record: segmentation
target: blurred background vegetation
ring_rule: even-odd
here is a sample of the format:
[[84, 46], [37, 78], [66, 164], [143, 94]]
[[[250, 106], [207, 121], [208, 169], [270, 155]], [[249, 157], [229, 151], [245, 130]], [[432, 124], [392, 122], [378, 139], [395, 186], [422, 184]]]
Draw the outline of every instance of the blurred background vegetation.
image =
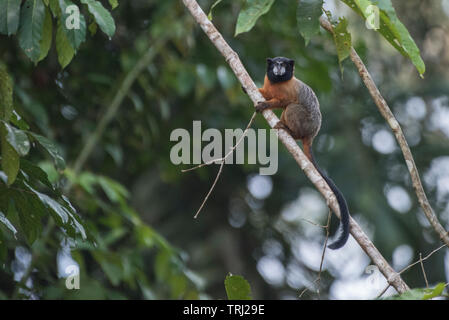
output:
[[[67, 164], [65, 170], [57, 170], [49, 159], [33, 147], [26, 158], [47, 172], [51, 182], [65, 193], [79, 214], [92, 241], [68, 236], [48, 215], [41, 218], [34, 243], [22, 236], [21, 225], [9, 205], [1, 208], [18, 232], [14, 233], [0, 223], [0, 298], [75, 299], [167, 299], [225, 298], [224, 279], [229, 272], [244, 276], [251, 285], [253, 297], [261, 299], [296, 299], [305, 288], [303, 299], [332, 298], [374, 298], [386, 286], [382, 276], [371, 282], [365, 269], [371, 262], [352, 238], [343, 249], [326, 253], [318, 294], [316, 285], [325, 233], [323, 229], [311, 223], [326, 224], [328, 212], [325, 202], [283, 146], [279, 146], [279, 170], [275, 176], [258, 176], [259, 165], [225, 165], [220, 181], [197, 220], [193, 216], [210, 187], [218, 169], [216, 165], [185, 173], [170, 161], [170, 133], [178, 127], [192, 131], [192, 120], [202, 120], [202, 128], [244, 128], [255, 109], [222, 57], [194, 21], [181, 2], [176, 0], [124, 0], [111, 12], [116, 24], [116, 32], [112, 39], [98, 31], [80, 46], [72, 62], [62, 71], [55, 49], [51, 49], [48, 57], [36, 65], [29, 60], [20, 48], [16, 37], [0, 36], [0, 57], [14, 83], [14, 107], [32, 131], [55, 141]], [[381, 252], [397, 271], [440, 246], [440, 242], [420, 210], [403, 157], [389, 128], [379, 113], [351, 62], [346, 59], [342, 78], [332, 39], [323, 29], [306, 47], [296, 27], [296, 1], [276, 0], [268, 14], [262, 16], [251, 32], [233, 36], [241, 2], [224, 0], [213, 11], [213, 22], [239, 56], [258, 86], [263, 82], [266, 57], [285, 56], [296, 60], [296, 76], [311, 86], [318, 95], [323, 115], [323, 125], [315, 144], [317, 160], [345, 194], [352, 216], [359, 222]], [[363, 21], [340, 1], [325, 0], [325, 6], [336, 17], [346, 15], [355, 46], [402, 126], [414, 156], [430, 202], [445, 228], [449, 228], [449, 0], [392, 1], [397, 13], [417, 44], [427, 66], [422, 80], [412, 64], [373, 31], [366, 29]], [[112, 108], [114, 96], [124, 88], [123, 80], [136, 72], [135, 66], [144, 59], [145, 63], [115, 114], [84, 163], [80, 156]], [[449, 250], [445, 247], [424, 262], [428, 283], [449, 282]], [[426, 287], [422, 269], [417, 265], [402, 275], [409, 287]], [[81, 290], [66, 290], [65, 281], [69, 264], [79, 266]], [[269, 128], [264, 119], [258, 115], [253, 128]], [[214, 1], [204, 0], [198, 2], [207, 13]], [[334, 217], [331, 234], [336, 231], [337, 221]]]

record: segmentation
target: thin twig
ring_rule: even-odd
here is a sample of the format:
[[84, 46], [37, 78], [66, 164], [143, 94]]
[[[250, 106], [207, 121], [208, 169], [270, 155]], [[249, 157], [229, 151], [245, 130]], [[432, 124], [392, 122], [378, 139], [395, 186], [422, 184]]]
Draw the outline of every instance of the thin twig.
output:
[[424, 278], [426, 284], [426, 288], [429, 288], [429, 285], [426, 274], [424, 267], [422, 258], [422, 254], [420, 252], [419, 256], [420, 254], [420, 263]]
[[[403, 268], [399, 273], [400, 274], [404, 273], [406, 271], [417, 264], [420, 263], [422, 264], [423, 262], [424, 261], [431, 257], [432, 255], [440, 250], [447, 245], [444, 244], [430, 252], [426, 257], [422, 258], [421, 257], [421, 252], [420, 255], [420, 259], [409, 265]], [[392, 284], [388, 284], [381, 292], [376, 298], [376, 299], [381, 297], [387, 290], [391, 285]]]
[[321, 259], [320, 266], [318, 274], [316, 281], [317, 289], [318, 296], [319, 296], [321, 280], [322, 266], [323, 268], [324, 259], [327, 247], [327, 243], [329, 238], [329, 232], [331, 217], [331, 211], [329, 211], [328, 216], [328, 218], [326, 228], [326, 236], [323, 248]]
[[251, 126], [257, 114], [258, 113], [254, 112], [246, 128], [240, 138], [236, 143], [225, 156], [220, 158], [214, 159], [204, 163], [191, 168], [181, 170], [182, 173], [186, 172], [201, 168], [202, 167], [213, 164], [214, 163], [219, 163], [227, 159], [234, 151], [246, 135], [246, 134]]
[[200, 207], [194, 216], [195, 220], [196, 219], [198, 215], [204, 206], [209, 197], [213, 190], [222, 172], [222, 170], [224, 163], [224, 159], [221, 163], [220, 167], [213, 184], [210, 189], [203, 201]]
[[380, 299], [380, 298], [388, 289], [391, 285], [389, 283], [376, 297], [375, 299]]
[[441, 245], [441, 246], [434, 250], [425, 257], [417, 261], [402, 269], [399, 273], [400, 274], [401, 274], [409, 269], [415, 265], [421, 262], [421, 260], [424, 261], [426, 260], [435, 253], [444, 247], [445, 247], [445, 245]]
[[222, 170], [224, 164], [226, 159], [231, 155], [238, 145], [239, 145], [246, 135], [254, 120], [256, 115], [256, 112], [254, 112], [250, 120], [247, 125], [247, 126], [239, 140], [236, 143], [224, 157], [217, 159], [215, 159], [191, 168], [183, 170], [180, 171], [185, 172], [193, 170], [194, 170], [213, 163], [221, 162], [221, 163], [220, 167], [213, 184], [210, 189], [203, 201], [200, 207], [194, 216], [195, 220], [204, 206], [209, 197], [213, 190], [221, 174]]
[[[195, 0], [183, 0], [184, 4], [199, 25], [222, 55], [244, 88], [255, 105], [256, 103], [264, 100], [239, 58], [237, 54], [227, 43], [223, 37], [207, 17], [201, 8]], [[340, 212], [338, 203], [334, 194], [322, 177], [300, 148], [295, 140], [284, 130], [277, 130], [279, 140], [282, 142], [306, 175], [324, 197], [334, 213], [340, 218]], [[402, 293], [410, 289], [407, 285], [388, 263], [360, 227], [355, 220], [350, 218], [350, 232], [361, 247], [378, 267], [389, 283], [393, 285], [398, 292]], [[265, 110], [262, 114], [265, 118], [272, 128], [279, 122], [279, 118], [270, 110]]]
[[[350, 57], [357, 69], [361, 78], [380, 112], [390, 127], [399, 145], [405, 160], [405, 162], [411, 177], [412, 183], [420, 205], [425, 215], [435, 231], [443, 242], [449, 247], [449, 234], [440, 223], [431, 206], [424, 191], [414, 159], [405, 137], [399, 124], [387, 103], [380, 92], [363, 62], [353, 47], [351, 47]], [[321, 26], [332, 34], [334, 33], [332, 25], [327, 18], [321, 17], [320, 22]]]
[[[314, 282], [317, 287], [316, 292], [317, 290], [318, 297], [320, 297], [320, 288], [321, 278], [322, 268], [323, 264], [329, 236], [329, 229], [331, 216], [331, 212], [329, 210], [327, 224], [323, 226], [306, 219], [302, 219], [318, 227], [325, 228], [326, 230], [326, 236], [322, 253], [319, 270], [317, 277], [314, 281]], [[299, 295], [299, 299], [303, 296], [305, 292], [309, 290], [308, 288], [304, 288]]]
[[325, 225], [321, 225], [311, 220], [304, 218], [302, 218], [300, 219], [308, 223], [321, 228], [327, 228], [327, 226]]

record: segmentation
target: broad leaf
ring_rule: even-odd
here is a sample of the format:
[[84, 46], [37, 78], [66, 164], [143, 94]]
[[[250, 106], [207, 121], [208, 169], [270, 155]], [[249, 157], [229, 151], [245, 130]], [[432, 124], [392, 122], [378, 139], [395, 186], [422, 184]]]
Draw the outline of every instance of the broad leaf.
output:
[[36, 195], [40, 201], [45, 207], [52, 215], [58, 225], [64, 228], [69, 235], [73, 237], [76, 233], [80, 233], [83, 239], [86, 239], [86, 234], [85, 229], [82, 224], [73, 207], [66, 198], [61, 198], [64, 204], [60, 204], [59, 202], [45, 194], [38, 191], [31, 187], [28, 183], [24, 182], [25, 187], [30, 191]]
[[55, 165], [57, 169], [61, 169], [61, 170], [65, 168], [65, 162], [58, 148], [51, 140], [47, 138], [32, 132], [27, 132], [47, 151], [53, 159]]
[[14, 110], [13, 110], [12, 114], [9, 120], [10, 120], [11, 123], [16, 126], [22, 130], [28, 130], [29, 128], [29, 126], [25, 120]]
[[52, 21], [52, 17], [49, 9], [47, 7], [44, 22], [43, 33], [41, 41], [41, 51], [39, 59], [39, 61], [43, 60], [48, 54], [49, 51], [51, 46], [52, 40], [53, 26]]
[[261, 16], [269, 11], [271, 7], [275, 0], [246, 0], [244, 5], [242, 9], [239, 14], [237, 22], [234, 37], [241, 33], [247, 32], [251, 30], [259, 18]]
[[71, 45], [67, 37], [65, 32], [64, 32], [60, 22], [58, 24], [56, 35], [56, 48], [58, 56], [58, 60], [62, 68], [64, 68], [70, 63], [73, 58], [75, 54], [75, 51]]
[[94, 16], [96, 22], [100, 28], [104, 33], [110, 37], [114, 35], [116, 29], [114, 20], [108, 10], [106, 10], [100, 2], [95, 0], [81, 0], [81, 3], [86, 4], [90, 13]]
[[398, 18], [390, 0], [341, 0], [361, 16], [367, 21], [366, 25], [371, 29], [374, 29], [382, 35], [387, 41], [403, 55], [411, 60], [422, 77], [425, 71], [425, 65], [420, 55], [420, 51], [416, 44], [410, 35], [407, 29]]
[[49, 180], [47, 173], [38, 166], [37, 166], [30, 162], [22, 158], [21, 160], [20, 158], [20, 169], [21, 171], [24, 175], [27, 181], [37, 180], [46, 186], [51, 190], [54, 191], [54, 188], [52, 184]]
[[318, 33], [320, 29], [319, 19], [322, 13], [323, 0], [299, 0], [298, 3], [297, 12], [296, 16], [298, 29], [301, 35], [305, 40], [305, 44], [308, 44], [312, 36]]
[[3, 213], [3, 212], [0, 211], [0, 223], [1, 223], [7, 227], [14, 235], [18, 232], [17, 231], [13, 224], [9, 221]]
[[23, 156], [27, 155], [30, 149], [30, 143], [27, 136], [25, 132], [12, 126], [11, 126], [5, 122], [2, 123], [6, 131], [6, 139], [10, 146], [14, 148], [14, 150], [20, 155], [18, 156]]
[[251, 289], [249, 284], [242, 276], [230, 274], [226, 276], [225, 283], [225, 287], [228, 299], [231, 300], [251, 300]]
[[60, 24], [62, 29], [66, 35], [68, 40], [75, 51], [78, 49], [82, 42], [84, 42], [86, 37], [86, 22], [84, 16], [80, 11], [77, 5], [76, 5], [69, 0], [59, 0], [59, 6], [61, 10]]
[[446, 284], [444, 283], [439, 283], [432, 289], [426, 289], [427, 291], [425, 295], [423, 296], [423, 300], [426, 300], [431, 299], [436, 297], [441, 296], [446, 286]]
[[61, 11], [59, 5], [59, 0], [49, 0], [49, 6], [52, 13], [54, 17], [60, 17], [61, 15]]
[[45, 14], [45, 6], [42, 0], [27, 0], [22, 8], [20, 19], [21, 22], [18, 37], [20, 46], [28, 57], [34, 62], [38, 62], [40, 55], [40, 50]]
[[18, 191], [13, 193], [13, 197], [14, 201], [18, 214], [21, 228], [24, 233], [28, 243], [31, 245], [37, 238], [40, 234], [42, 230], [41, 217], [43, 217], [46, 213], [45, 207], [41, 203], [38, 198], [25, 192]]
[[351, 49], [352, 45], [351, 35], [347, 29], [348, 22], [347, 22], [346, 18], [342, 18], [334, 29], [334, 33], [333, 36], [336, 47], [338, 59], [340, 67], [341, 72], [343, 75], [343, 68], [342, 63], [350, 54]]
[[402, 294], [389, 297], [388, 297], [384, 300], [426, 300], [434, 298], [442, 295], [445, 285], [444, 283], [440, 283], [435, 286], [435, 288], [417, 288], [409, 290]]
[[0, 3], [0, 33], [4, 34], [11, 35], [16, 33], [19, 25], [20, 10], [21, 0], [2, 0]]
[[125, 187], [113, 180], [109, 178], [102, 176], [98, 176], [100, 177], [97, 177], [99, 183], [103, 190], [111, 201], [112, 202], [119, 202], [123, 201], [129, 196], [128, 192]]
[[13, 109], [13, 83], [5, 67], [0, 63], [0, 119], [7, 121], [10, 119]]
[[118, 4], [118, 0], [109, 0], [109, 3], [112, 9], [113, 10], [118, 7], [119, 3]]

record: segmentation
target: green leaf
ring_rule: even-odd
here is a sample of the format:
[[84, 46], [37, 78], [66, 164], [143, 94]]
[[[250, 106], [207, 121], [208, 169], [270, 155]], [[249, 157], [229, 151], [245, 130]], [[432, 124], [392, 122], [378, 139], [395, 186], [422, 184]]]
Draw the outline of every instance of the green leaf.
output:
[[49, 180], [47, 173], [38, 166], [37, 166], [30, 162], [22, 158], [21, 160], [20, 158], [20, 170], [28, 177], [27, 181], [31, 181], [29, 180], [32, 179], [39, 181], [53, 191], [54, 189], [53, 185], [52, 184]]
[[69, 0], [59, 0], [59, 6], [61, 10], [60, 25], [72, 47], [75, 51], [78, 49], [82, 42], [84, 42], [86, 37], [86, 22], [83, 14], [81, 14], [78, 6], [74, 4]]
[[439, 283], [433, 289], [431, 288], [416, 288], [405, 292], [405, 293], [398, 295], [396, 295], [386, 298], [386, 300], [426, 300], [441, 296], [445, 287], [445, 283]]
[[47, 7], [46, 10], [43, 29], [43, 33], [40, 46], [41, 46], [41, 51], [39, 59], [39, 61], [43, 60], [48, 54], [49, 51], [51, 46], [52, 40], [53, 27], [52, 22], [52, 17], [49, 9]]
[[296, 16], [298, 29], [301, 35], [304, 38], [306, 46], [308, 44], [312, 36], [318, 33], [320, 29], [319, 19], [322, 13], [323, 0], [299, 0], [297, 10]]
[[399, 295], [395, 295], [390, 297], [387, 297], [386, 300], [422, 300], [423, 297], [425, 293], [425, 289], [419, 288], [418, 289], [414, 289], [407, 291], [404, 293]]
[[334, 30], [333, 36], [337, 51], [337, 54], [341, 72], [343, 76], [343, 68], [342, 63], [350, 54], [352, 43], [351, 35], [347, 29], [348, 22], [346, 18], [341, 18]]
[[22, 130], [28, 130], [29, 128], [29, 126], [25, 120], [14, 110], [13, 110], [12, 114], [9, 120], [10, 120], [11, 123], [16, 126]]
[[213, 18], [212, 13], [213, 9], [220, 3], [223, 1], [221, 0], [216, 0], [212, 5], [209, 11], [208, 15], [208, 19], [212, 21]]
[[231, 300], [251, 300], [251, 289], [249, 284], [242, 276], [230, 274], [226, 276], [225, 283], [225, 287], [228, 299]]
[[40, 48], [43, 31], [44, 20], [45, 16], [45, 6], [41, 0], [27, 0], [22, 8], [20, 19], [21, 22], [18, 37], [20, 46], [28, 57], [34, 62], [38, 62], [41, 50]]
[[116, 29], [114, 20], [108, 10], [106, 10], [100, 2], [93, 0], [81, 0], [81, 3], [86, 4], [90, 13], [94, 16], [96, 22], [100, 28], [104, 33], [110, 37], [114, 35]]
[[62, 27], [60, 21], [58, 24], [56, 35], [56, 48], [58, 56], [58, 60], [62, 68], [64, 68], [70, 63], [73, 58], [75, 54], [75, 51], [71, 45]]
[[2, 0], [0, 3], [0, 33], [4, 34], [11, 35], [16, 33], [19, 25], [20, 10], [21, 0]]
[[407, 29], [398, 18], [390, 0], [341, 0], [366, 20], [366, 25], [371, 29], [373, 29], [380, 33], [391, 45], [403, 55], [411, 60], [422, 78], [425, 71], [425, 65], [420, 55], [420, 51], [416, 44], [410, 35]]
[[6, 217], [3, 213], [3, 212], [0, 211], [0, 223], [4, 224], [14, 235], [18, 232], [17, 231], [15, 227], [13, 225]]
[[64, 204], [60, 204], [59, 202], [45, 194], [38, 192], [27, 183], [23, 182], [24, 186], [30, 191], [36, 195], [40, 202], [42, 204], [49, 210], [56, 222], [59, 226], [63, 227], [70, 236], [74, 236], [76, 233], [80, 233], [83, 239], [86, 239], [86, 234], [85, 229], [82, 224], [73, 207], [70, 203], [67, 198], [63, 197], [61, 198]]
[[61, 11], [58, 2], [60, 0], [49, 0], [49, 6], [54, 17], [60, 17], [61, 15]]
[[119, 3], [118, 4], [118, 0], [109, 0], [109, 3], [112, 9], [113, 10], [118, 7]]
[[164, 282], [168, 277], [172, 268], [170, 267], [171, 259], [171, 252], [167, 250], [160, 250], [156, 257], [154, 268], [156, 276], [159, 281]]
[[7, 185], [11, 185], [15, 180], [19, 171], [20, 165], [20, 159], [18, 154], [14, 148], [9, 144], [6, 138], [7, 134], [6, 129], [2, 122], [0, 126], [0, 133], [2, 160], [2, 166], [3, 170], [7, 176]]
[[121, 261], [120, 256], [114, 253], [107, 252], [93, 251], [92, 254], [95, 259], [101, 266], [104, 272], [109, 279], [112, 285], [115, 286], [119, 285], [123, 277], [122, 265]]
[[57, 215], [53, 216], [57, 218], [55, 219], [59, 225], [64, 225], [68, 223], [69, 221], [70, 212], [65, 207], [58, 203], [58, 202], [47, 195], [39, 192], [32, 188], [32, 187], [25, 183], [29, 190], [31, 190], [39, 199], [45, 206], [45, 207]]
[[0, 63], [0, 118], [3, 120], [8, 121], [10, 118], [13, 111], [13, 83], [6, 69], [7, 68]]
[[98, 182], [112, 203], [113, 202], [120, 202], [125, 200], [129, 195], [128, 191], [122, 185], [115, 181], [109, 178], [103, 176], [99, 176], [98, 178], [97, 176]]
[[6, 131], [6, 139], [10, 146], [14, 148], [14, 150], [20, 155], [18, 156], [23, 156], [27, 155], [30, 149], [30, 143], [27, 136], [25, 132], [12, 126], [11, 126], [5, 122], [2, 123]]
[[269, 11], [271, 7], [275, 0], [246, 0], [244, 5], [242, 9], [239, 14], [237, 22], [234, 37], [241, 33], [247, 32], [251, 30], [259, 18], [261, 16]]
[[41, 217], [44, 216], [46, 212], [45, 208], [39, 200], [33, 195], [23, 192], [14, 192], [13, 195], [14, 202], [18, 213], [21, 228], [23, 231], [27, 240], [30, 245], [34, 243], [34, 242], [40, 234], [42, 229], [41, 221]]
[[47, 151], [53, 159], [56, 168], [61, 170], [65, 168], [65, 162], [60, 152], [58, 147], [49, 139], [47, 138], [32, 132], [28, 131], [28, 135], [29, 134]]
[[88, 27], [89, 33], [90, 31], [91, 36], [94, 36], [96, 34], [98, 27], [98, 26], [94, 21], [90, 23]]
[[436, 285], [435, 288], [431, 289], [426, 289], [427, 293], [423, 296], [423, 300], [426, 300], [431, 299], [436, 297], [441, 296], [446, 286], [445, 283], [440, 283]]

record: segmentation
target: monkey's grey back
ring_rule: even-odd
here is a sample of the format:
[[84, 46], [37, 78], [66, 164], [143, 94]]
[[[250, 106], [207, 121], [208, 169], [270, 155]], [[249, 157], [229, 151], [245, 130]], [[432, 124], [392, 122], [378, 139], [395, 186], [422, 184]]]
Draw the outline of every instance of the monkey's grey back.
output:
[[318, 100], [313, 90], [307, 85], [301, 81], [295, 78], [298, 86], [298, 103], [293, 103], [287, 106], [281, 117], [282, 122], [289, 128], [295, 139], [308, 139], [312, 140], [317, 134], [320, 129], [321, 123], [321, 114]]

